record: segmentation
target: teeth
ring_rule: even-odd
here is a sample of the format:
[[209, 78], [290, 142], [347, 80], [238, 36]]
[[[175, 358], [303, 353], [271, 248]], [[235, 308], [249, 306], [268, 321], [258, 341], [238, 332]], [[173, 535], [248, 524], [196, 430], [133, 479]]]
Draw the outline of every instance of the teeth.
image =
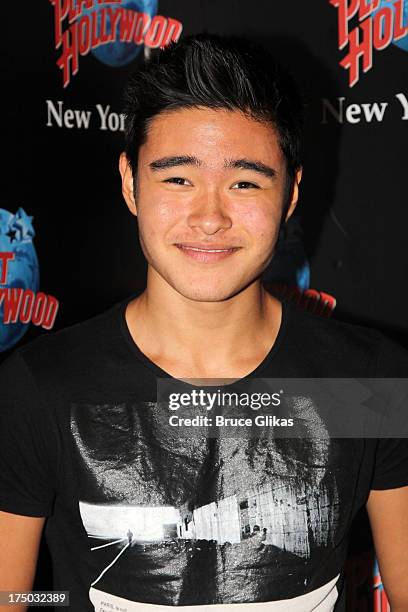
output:
[[227, 252], [232, 249], [201, 249], [194, 247], [182, 247], [191, 250], [193, 250], [203, 252]]

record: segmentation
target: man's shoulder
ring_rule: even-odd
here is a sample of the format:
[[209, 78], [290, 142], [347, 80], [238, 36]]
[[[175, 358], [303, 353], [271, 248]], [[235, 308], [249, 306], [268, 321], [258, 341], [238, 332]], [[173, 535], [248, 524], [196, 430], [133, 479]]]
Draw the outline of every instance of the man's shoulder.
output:
[[362, 376], [372, 376], [387, 377], [408, 376], [408, 350], [390, 338], [381, 331], [368, 326], [342, 321], [332, 317], [328, 318], [305, 310], [291, 303], [289, 307], [292, 332], [291, 337], [293, 342], [297, 343], [298, 348], [302, 347], [305, 354], [318, 357], [319, 363], [326, 362], [329, 367], [334, 366], [338, 370], [344, 369]]
[[372, 346], [378, 344], [383, 336], [381, 332], [371, 327], [363, 325], [340, 320], [332, 316], [330, 317], [315, 313], [311, 310], [307, 310], [299, 306], [292, 302], [288, 305], [292, 322], [298, 326], [299, 330], [303, 330], [305, 334], [318, 340], [324, 342], [325, 340], [342, 339], [358, 345], [368, 345]]
[[118, 341], [120, 330], [118, 323], [120, 303], [117, 303], [100, 313], [81, 321], [56, 331], [45, 333], [15, 350], [31, 370], [36, 371], [44, 370], [50, 372], [57, 367], [69, 370], [76, 365], [83, 368], [87, 363], [94, 363], [102, 359]]

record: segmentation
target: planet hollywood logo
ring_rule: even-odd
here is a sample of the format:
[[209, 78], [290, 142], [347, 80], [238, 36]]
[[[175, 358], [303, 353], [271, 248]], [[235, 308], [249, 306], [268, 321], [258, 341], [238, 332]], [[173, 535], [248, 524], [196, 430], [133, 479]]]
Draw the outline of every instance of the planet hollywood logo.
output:
[[164, 47], [171, 42], [178, 42], [183, 28], [181, 22], [173, 18], [157, 14], [157, 0], [50, 0], [54, 10], [55, 50], [62, 49], [56, 65], [62, 70], [64, 88], [68, 86], [72, 76], [78, 73], [80, 57], [91, 53], [101, 62], [114, 67], [126, 65], [135, 59], [144, 45], [145, 50]]
[[339, 50], [347, 49], [347, 53], [340, 62], [341, 66], [349, 72], [349, 86], [353, 87], [360, 79], [360, 67], [366, 74], [373, 66], [374, 50], [382, 51], [393, 44], [403, 50], [408, 52], [408, 0], [329, 0], [330, 4], [338, 9], [338, 46]]
[[54, 297], [39, 291], [39, 265], [33, 241], [35, 234], [32, 223], [33, 217], [27, 215], [23, 208], [19, 208], [15, 215], [4, 209], [0, 209], [0, 352], [10, 349], [19, 341], [26, 332], [30, 323], [48, 330], [53, 327], [59, 306], [58, 300]]

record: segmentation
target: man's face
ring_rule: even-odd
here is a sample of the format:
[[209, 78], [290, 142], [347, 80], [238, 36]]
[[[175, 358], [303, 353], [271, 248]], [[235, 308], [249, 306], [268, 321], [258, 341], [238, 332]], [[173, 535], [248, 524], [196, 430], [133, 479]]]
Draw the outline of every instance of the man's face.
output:
[[[207, 302], [221, 301], [232, 297], [259, 277], [272, 258], [278, 235], [284, 203], [286, 176], [286, 163], [273, 127], [250, 118], [237, 111], [200, 108], [178, 110], [156, 116], [151, 122], [146, 143], [140, 147], [138, 159], [138, 184], [136, 200], [133, 193], [133, 181], [126, 157], [122, 154], [120, 162], [124, 196], [131, 211], [137, 215], [141, 246], [155, 279], [172, 287], [174, 291], [189, 299]], [[298, 171], [287, 217], [291, 214], [296, 204], [301, 175]]]

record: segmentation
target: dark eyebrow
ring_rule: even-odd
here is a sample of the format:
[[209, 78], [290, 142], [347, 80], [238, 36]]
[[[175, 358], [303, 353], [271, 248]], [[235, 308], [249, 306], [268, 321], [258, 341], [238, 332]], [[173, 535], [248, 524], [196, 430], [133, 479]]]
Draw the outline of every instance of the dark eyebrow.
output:
[[196, 157], [186, 155], [188, 156], [172, 156], [164, 157], [153, 161], [148, 165], [153, 171], [157, 171], [175, 167], [183, 165], [190, 165], [198, 166], [202, 165], [200, 160]]
[[277, 171], [271, 167], [266, 165], [259, 161], [251, 160], [243, 158], [244, 159], [230, 160], [226, 162], [225, 166], [231, 168], [244, 169], [254, 171], [259, 173], [269, 178], [275, 178], [277, 175]]
[[[182, 156], [168, 156], [150, 162], [149, 166], [152, 171], [158, 171], [184, 165], [195, 166], [197, 167], [202, 166], [202, 162], [195, 156], [184, 155]], [[242, 158], [243, 159], [229, 160], [225, 162], [225, 168], [231, 168], [244, 169], [257, 172], [258, 173], [269, 178], [275, 178], [277, 174], [276, 170], [259, 161]]]

